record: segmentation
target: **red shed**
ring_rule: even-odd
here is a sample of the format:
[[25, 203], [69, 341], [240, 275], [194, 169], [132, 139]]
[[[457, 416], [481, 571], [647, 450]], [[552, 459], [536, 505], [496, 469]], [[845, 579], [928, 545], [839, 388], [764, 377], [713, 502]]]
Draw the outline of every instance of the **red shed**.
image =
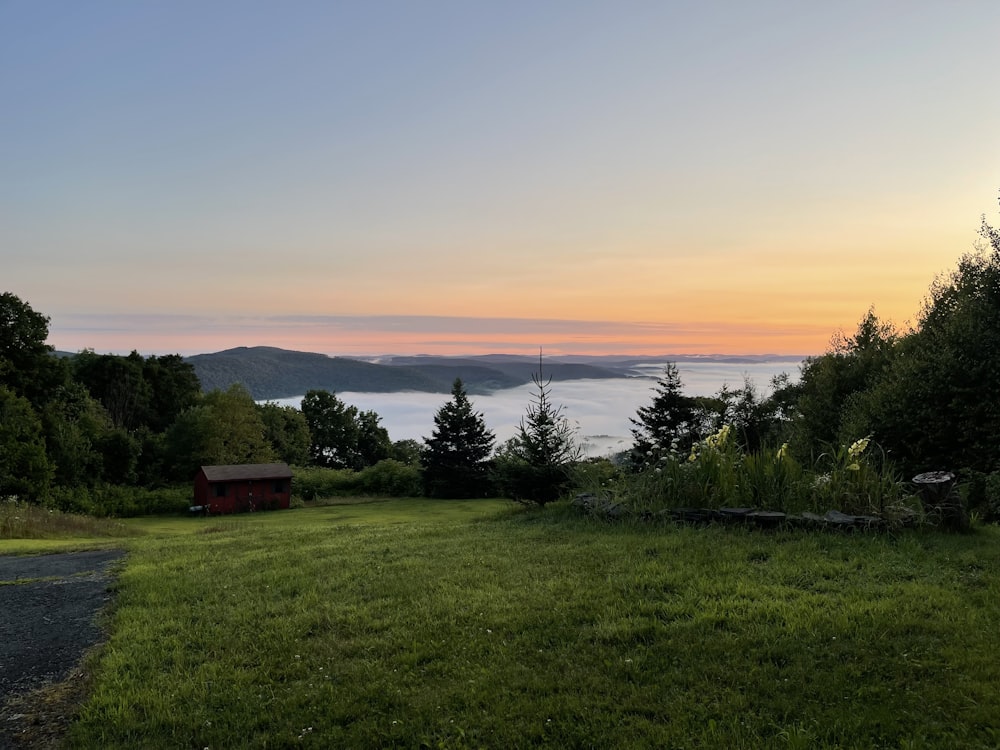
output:
[[287, 464], [283, 463], [236, 465], [202, 466], [194, 480], [195, 509], [213, 514], [289, 508], [292, 473]]

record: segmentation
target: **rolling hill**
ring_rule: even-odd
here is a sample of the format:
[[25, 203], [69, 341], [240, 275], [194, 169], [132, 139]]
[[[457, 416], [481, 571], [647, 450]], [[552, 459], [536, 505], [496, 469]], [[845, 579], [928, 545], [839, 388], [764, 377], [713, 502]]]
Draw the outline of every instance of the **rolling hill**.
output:
[[[268, 347], [240, 347], [215, 353], [194, 355], [186, 358], [194, 367], [204, 391], [225, 389], [237, 382], [246, 387], [255, 400], [264, 400], [299, 396], [314, 388], [336, 392], [380, 392], [415, 391], [445, 393], [450, 391], [455, 378], [461, 378], [469, 393], [485, 393], [528, 383], [538, 368], [537, 360], [530, 357], [501, 356], [457, 358], [427, 356], [415, 357], [392, 357], [376, 362]], [[556, 380], [627, 377], [625, 371], [611, 367], [545, 360], [544, 373]]]

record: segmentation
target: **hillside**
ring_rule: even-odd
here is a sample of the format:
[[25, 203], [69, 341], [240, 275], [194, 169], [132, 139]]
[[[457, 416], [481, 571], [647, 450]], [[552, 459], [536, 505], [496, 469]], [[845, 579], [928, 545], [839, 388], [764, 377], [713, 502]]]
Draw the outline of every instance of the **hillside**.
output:
[[[482, 358], [410, 357], [395, 357], [379, 363], [269, 347], [240, 347], [220, 352], [186, 357], [194, 367], [204, 391], [224, 389], [235, 383], [243, 384], [256, 400], [284, 398], [301, 395], [312, 389], [322, 389], [334, 392], [381, 392], [414, 391], [448, 393], [456, 377], [462, 379], [469, 393], [485, 393], [528, 383], [538, 368], [537, 360], [522, 358], [487, 360]], [[546, 360], [544, 373], [556, 380], [626, 377], [625, 372], [604, 367]]]

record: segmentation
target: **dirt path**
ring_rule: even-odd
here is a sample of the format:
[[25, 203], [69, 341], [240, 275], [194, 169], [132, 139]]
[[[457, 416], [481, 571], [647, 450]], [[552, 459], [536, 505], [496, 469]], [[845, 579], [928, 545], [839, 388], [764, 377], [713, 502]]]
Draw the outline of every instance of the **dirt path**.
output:
[[21, 557], [0, 557], [0, 749], [20, 747], [14, 740], [24, 738], [27, 717], [17, 699], [46, 685], [64, 681], [80, 661], [85, 651], [99, 641], [101, 634], [96, 615], [109, 601], [110, 566], [125, 555], [120, 549]]

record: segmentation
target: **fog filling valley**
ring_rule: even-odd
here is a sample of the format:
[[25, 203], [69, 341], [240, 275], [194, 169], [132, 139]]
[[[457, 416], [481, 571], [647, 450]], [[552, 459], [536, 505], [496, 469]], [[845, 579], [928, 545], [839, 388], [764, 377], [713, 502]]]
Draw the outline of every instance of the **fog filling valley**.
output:
[[[636, 366], [641, 378], [552, 381], [549, 387], [551, 403], [563, 406], [563, 414], [576, 431], [577, 442], [588, 456], [604, 456], [629, 448], [632, 442], [630, 419], [639, 407], [651, 403], [656, 380], [663, 373], [664, 363]], [[373, 410], [379, 415], [392, 440], [414, 439], [420, 441], [432, 434], [434, 413], [451, 398], [448, 394], [414, 392], [372, 393], [344, 391], [336, 394], [341, 400], [362, 410]], [[799, 378], [799, 365], [790, 362], [732, 363], [713, 362], [697, 363], [681, 362], [678, 366], [685, 394], [691, 396], [708, 396], [717, 393], [725, 384], [734, 389], [742, 386], [746, 374], [756, 385], [761, 395], [769, 394], [772, 377], [786, 372], [793, 381]], [[470, 401], [496, 435], [498, 444], [513, 436], [537, 389], [532, 383], [515, 388], [500, 390], [488, 395], [470, 394]], [[278, 404], [300, 407], [300, 396], [277, 400]]]

